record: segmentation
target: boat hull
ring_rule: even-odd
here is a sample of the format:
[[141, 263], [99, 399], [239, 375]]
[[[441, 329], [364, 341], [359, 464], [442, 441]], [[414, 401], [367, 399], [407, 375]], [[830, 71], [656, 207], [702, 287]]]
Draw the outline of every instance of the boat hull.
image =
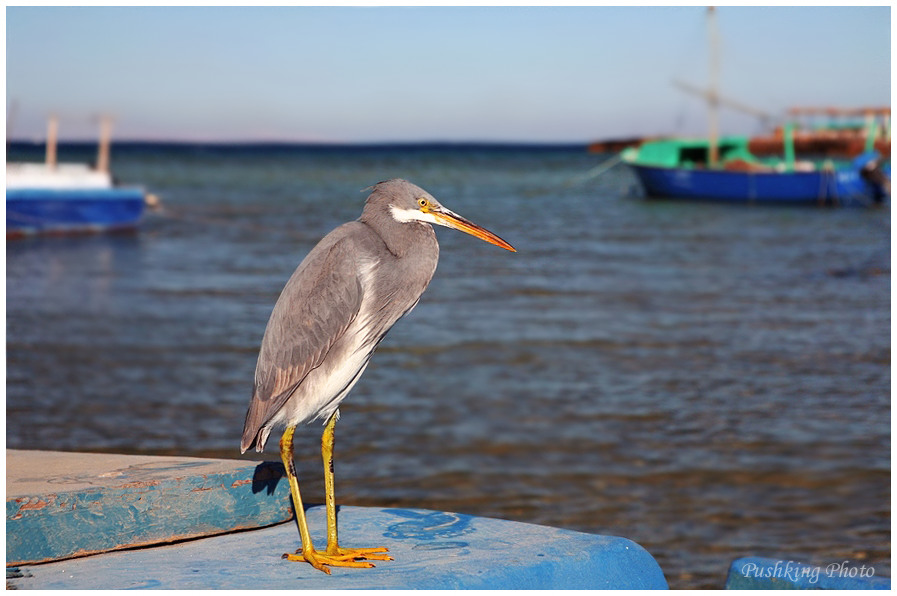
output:
[[6, 225], [8, 238], [32, 234], [96, 232], [133, 228], [137, 226], [143, 213], [145, 204], [144, 191], [139, 188], [121, 188], [64, 190], [54, 189], [8, 189], [6, 195]]
[[660, 167], [656, 167], [630, 163], [648, 196], [658, 198], [708, 200], [739, 203], [757, 203], [811, 205], [849, 205], [866, 206], [883, 201], [884, 193], [878, 186], [867, 181], [858, 170], [799, 172], [750, 172]]

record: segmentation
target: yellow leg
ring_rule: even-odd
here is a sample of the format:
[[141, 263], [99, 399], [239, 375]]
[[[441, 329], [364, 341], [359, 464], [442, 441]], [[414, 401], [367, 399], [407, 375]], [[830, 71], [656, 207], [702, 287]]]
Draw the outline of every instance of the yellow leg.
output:
[[[360, 567], [373, 567], [370, 563], [355, 561], [363, 555], [356, 552], [342, 552], [338, 547], [334, 553], [322, 553], [315, 551], [310, 535], [299, 490], [298, 480], [293, 459], [293, 436], [296, 426], [288, 426], [280, 441], [280, 448], [281, 456], [287, 475], [300, 534], [302, 548], [295, 554], [284, 554], [283, 558], [294, 561], [306, 561], [316, 568], [330, 575], [329, 566]], [[331, 477], [329, 494], [332, 501], [332, 479]], [[330, 536], [330, 531], [328, 526], [328, 541]], [[332, 438], [332, 424], [330, 430]]]
[[[331, 417], [325, 427], [322, 437], [322, 457], [324, 470], [325, 490], [325, 500], [327, 524], [327, 533], [328, 539], [327, 554], [335, 556], [350, 556], [357, 559], [376, 560], [387, 561], [393, 558], [385, 554], [389, 550], [384, 547], [362, 548], [341, 548], [338, 544], [338, 537], [334, 485], [334, 467], [333, 463], [334, 429], [338, 414], [338, 410]], [[365, 566], [374, 567], [368, 562]]]

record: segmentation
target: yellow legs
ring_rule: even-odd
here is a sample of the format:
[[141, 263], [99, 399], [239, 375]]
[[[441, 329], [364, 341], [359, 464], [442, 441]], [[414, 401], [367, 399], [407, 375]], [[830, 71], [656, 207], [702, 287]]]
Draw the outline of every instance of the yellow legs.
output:
[[327, 529], [327, 548], [324, 553], [315, 550], [309, 533], [293, 459], [293, 436], [296, 426], [288, 426], [280, 441], [281, 458], [286, 469], [301, 539], [302, 547], [293, 554], [284, 554], [283, 558], [293, 561], [305, 561], [325, 573], [330, 574], [329, 566], [374, 568], [374, 565], [366, 560], [392, 560], [385, 547], [367, 548], [343, 548], [338, 545], [334, 483], [333, 461], [334, 427], [338, 416], [335, 412], [329, 420], [322, 435], [322, 454], [325, 476], [325, 494]]

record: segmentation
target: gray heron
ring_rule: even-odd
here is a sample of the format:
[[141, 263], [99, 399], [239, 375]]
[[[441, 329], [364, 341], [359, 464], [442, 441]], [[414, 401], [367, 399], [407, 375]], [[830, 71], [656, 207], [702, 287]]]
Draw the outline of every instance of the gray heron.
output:
[[[374, 351], [391, 327], [416, 305], [436, 270], [439, 248], [432, 224], [454, 228], [516, 253], [514, 248], [496, 235], [445, 208], [429, 193], [405, 180], [393, 179], [374, 185], [359, 219], [339, 226], [324, 237], [302, 261], [287, 282], [274, 307], [263, 336], [255, 373], [254, 388], [244, 425], [240, 452], [253, 448], [262, 453], [272, 428], [286, 427], [280, 440], [280, 454], [286, 471], [301, 539], [301, 550], [283, 556], [292, 561], [305, 561], [329, 575], [329, 566], [352, 567], [373, 567], [371, 560], [391, 560], [386, 548], [343, 548], [338, 545], [333, 466], [334, 426], [339, 417], [339, 405], [362, 375]], [[293, 434], [298, 425], [320, 419], [326, 422], [322, 436], [327, 532], [327, 550], [316, 552], [308, 530], [293, 459]]]

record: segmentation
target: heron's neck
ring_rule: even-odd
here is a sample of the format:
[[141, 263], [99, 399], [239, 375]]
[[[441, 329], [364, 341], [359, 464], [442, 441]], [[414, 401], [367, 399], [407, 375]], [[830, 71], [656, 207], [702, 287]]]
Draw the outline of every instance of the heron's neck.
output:
[[399, 258], [403, 258], [413, 251], [420, 253], [434, 253], [438, 256], [438, 246], [435, 233], [431, 224], [417, 221], [400, 222], [391, 217], [365, 218], [363, 215], [360, 221], [371, 227], [384, 243], [390, 252]]

